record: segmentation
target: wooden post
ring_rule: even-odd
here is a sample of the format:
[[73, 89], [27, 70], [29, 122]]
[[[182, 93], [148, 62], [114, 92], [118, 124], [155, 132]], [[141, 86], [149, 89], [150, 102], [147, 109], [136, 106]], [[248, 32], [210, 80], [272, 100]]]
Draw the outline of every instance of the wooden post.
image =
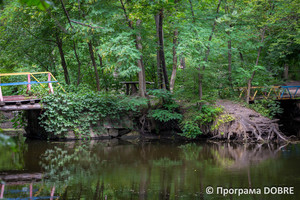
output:
[[[1, 87], [0, 85], [0, 100], [2, 103], [4, 101], [3, 98]], [[0, 80], [0, 84], [1, 84], [1, 78]]]
[[0, 87], [0, 101], [3, 102], [4, 101], [2, 93], [1, 86]]
[[33, 183], [31, 183], [30, 186], [30, 198], [32, 198], [33, 194]]
[[[52, 83], [48, 83], [48, 86], [50, 90], [49, 89], [49, 93], [53, 93], [52, 94], [54, 93], [52, 85]], [[51, 75], [52, 74], [48, 73], [48, 81], [51, 81]]]
[[5, 186], [3, 183], [1, 187], [0, 199], [3, 199], [4, 192]]
[[54, 185], [51, 191], [51, 196], [50, 200], [53, 200], [55, 190], [55, 186]]
[[32, 75], [28, 74], [28, 81], [26, 94], [27, 93], [31, 90], [31, 83], [30, 85], [31, 81], [31, 77], [30, 76]]

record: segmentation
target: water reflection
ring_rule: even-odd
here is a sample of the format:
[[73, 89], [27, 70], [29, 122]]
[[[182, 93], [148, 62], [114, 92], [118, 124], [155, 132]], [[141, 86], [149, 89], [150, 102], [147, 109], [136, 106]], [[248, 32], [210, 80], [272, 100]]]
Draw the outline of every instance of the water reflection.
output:
[[[27, 150], [23, 154], [24, 162], [20, 171], [30, 173], [38, 173], [42, 175], [41, 179], [30, 179], [21, 186], [16, 186], [9, 185], [10, 180], [4, 178], [3, 173], [10, 174], [6, 171], [13, 171], [17, 175], [19, 169], [11, 164], [10, 170], [0, 171], [0, 177], [10, 189], [17, 189], [21, 187], [29, 187], [32, 181], [38, 186], [43, 188], [40, 195], [49, 195], [55, 185], [55, 196], [59, 196], [59, 199], [189, 199], [224, 199], [219, 195], [205, 195], [205, 188], [209, 185], [215, 187], [219, 186], [230, 187], [256, 188], [266, 186], [283, 185], [299, 187], [299, 145], [281, 146], [274, 144], [246, 144], [242, 145], [226, 143], [209, 143], [166, 144], [159, 142], [143, 142], [135, 144], [117, 140], [104, 141], [48, 142], [26, 141]], [[286, 196], [267, 196], [263, 199], [286, 199]], [[254, 196], [242, 196], [237, 199], [258, 199]], [[296, 194], [288, 199], [298, 199], [300, 194]], [[5, 158], [0, 157], [0, 162], [5, 162]], [[9, 193], [4, 193], [9, 197], [14, 196]], [[28, 197], [28, 194], [23, 194], [23, 197]]]

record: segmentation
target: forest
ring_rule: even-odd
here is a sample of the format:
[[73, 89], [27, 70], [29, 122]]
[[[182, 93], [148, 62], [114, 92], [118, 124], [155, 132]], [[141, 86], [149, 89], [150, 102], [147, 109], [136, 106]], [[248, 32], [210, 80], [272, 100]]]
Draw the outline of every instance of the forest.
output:
[[[82, 110], [75, 110], [76, 102], [85, 102], [85, 105], [95, 103], [96, 99], [102, 98], [95, 112], [103, 112], [102, 116], [116, 114], [130, 109], [134, 106], [142, 106], [147, 104], [142, 100], [130, 101], [124, 96], [120, 97], [125, 91], [125, 82], [136, 81], [138, 86], [138, 96], [144, 98], [153, 95], [163, 99], [161, 108], [149, 112], [153, 118], [160, 121], [177, 120], [182, 121], [182, 127], [190, 138], [201, 133], [198, 126], [205, 122], [210, 122], [221, 113], [220, 108], [206, 106], [220, 98], [239, 98], [234, 88], [247, 87], [247, 93], [243, 101], [249, 102], [251, 86], [266, 86], [281, 85], [287, 81], [300, 79], [300, 33], [299, 22], [300, 2], [295, 0], [118, 0], [12, 0], [0, 0], [0, 73], [50, 71], [71, 95], [59, 94], [75, 105], [70, 111], [71, 120], [66, 118], [60, 122], [70, 127], [83, 122], [75, 122]], [[189, 112], [189, 108], [182, 108], [188, 113], [183, 116], [177, 112], [182, 101], [186, 105], [195, 105], [201, 114], [195, 120], [195, 109]], [[53, 124], [58, 123], [58, 117], [52, 113], [50, 108], [43, 117], [53, 118], [51, 127], [44, 125], [53, 132]], [[7, 95], [17, 94], [24, 90], [19, 86], [6, 88], [3, 93]], [[267, 117], [272, 117], [273, 110], [261, 109]], [[222, 123], [232, 121], [231, 117], [226, 115]], [[10, 82], [12, 78], [2, 78], [1, 82]], [[63, 132], [65, 128], [61, 127], [54, 132]], [[93, 98], [88, 92], [96, 93]], [[113, 106], [113, 110], [104, 110]], [[54, 97], [48, 97], [52, 102]], [[142, 115], [140, 121], [146, 116]]]

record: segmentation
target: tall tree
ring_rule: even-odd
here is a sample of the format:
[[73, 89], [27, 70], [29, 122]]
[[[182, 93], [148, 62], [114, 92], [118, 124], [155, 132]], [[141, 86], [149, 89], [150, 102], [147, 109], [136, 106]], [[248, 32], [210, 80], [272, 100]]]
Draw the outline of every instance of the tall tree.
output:
[[[139, 80], [139, 94], [141, 97], [145, 97], [146, 93], [146, 84], [145, 69], [143, 61], [143, 58], [142, 53], [137, 61], [137, 64], [140, 70], [138, 74]], [[133, 23], [129, 18], [123, 0], [120, 0], [125, 17], [126, 20], [128, 24], [128, 27], [133, 30], [134, 28], [132, 24]], [[141, 52], [142, 50], [141, 36], [140, 32], [137, 32], [136, 35], [135, 41], [137, 50]], [[139, 19], [137, 19], [136, 26], [137, 30], [138, 29], [140, 28], [141, 20]]]
[[160, 84], [160, 88], [170, 90], [169, 86], [169, 82], [167, 73], [165, 57], [164, 46], [163, 24], [164, 12], [163, 14], [164, 9], [162, 8], [160, 8], [158, 12], [155, 16], [156, 28], [158, 41], [157, 54], [157, 65], [158, 77]]

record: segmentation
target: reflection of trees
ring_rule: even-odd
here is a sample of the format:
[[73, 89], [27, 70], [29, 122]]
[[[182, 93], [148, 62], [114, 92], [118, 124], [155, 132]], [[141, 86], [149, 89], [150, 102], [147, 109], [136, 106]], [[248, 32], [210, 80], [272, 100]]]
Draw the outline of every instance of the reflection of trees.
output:
[[198, 160], [200, 153], [202, 149], [202, 145], [198, 145], [194, 143], [188, 143], [190, 144], [181, 145], [180, 147], [182, 150], [183, 156], [182, 154], [183, 159], [187, 160], [188, 161], [194, 161]]
[[[60, 184], [60, 188], [66, 187], [61, 193], [62, 199], [78, 199], [82, 198], [93, 199], [179, 199], [183, 196], [188, 199], [194, 199], [196, 194], [198, 199], [205, 199], [204, 188], [208, 183], [215, 184], [221, 184], [223, 181], [235, 187], [240, 180], [228, 179], [226, 174], [230, 173], [230, 169], [237, 169], [246, 168], [255, 163], [261, 163], [269, 158], [274, 158], [281, 147], [274, 144], [261, 144], [257, 145], [251, 144], [242, 145], [218, 143], [216, 144], [206, 144], [166, 145], [157, 144], [119, 145], [110, 142], [106, 143], [91, 141], [95, 143], [84, 144], [86, 143], [61, 146], [58, 145], [54, 148], [48, 149], [42, 156], [42, 160], [41, 164], [48, 177], [45, 182]], [[250, 187], [252, 182], [257, 183], [253, 174], [249, 174], [249, 178], [248, 182]]]
[[25, 141], [23, 137], [15, 138], [4, 135], [0, 133], [0, 171], [15, 170], [22, 169], [22, 168], [24, 164], [23, 153], [26, 149]]
[[211, 152], [213, 159], [219, 166], [232, 169], [239, 168], [245, 168], [252, 164], [256, 164], [271, 158], [275, 158], [280, 150], [287, 145], [281, 146], [273, 143], [259, 144], [248, 144], [240, 145], [228, 143], [216, 143], [211, 150]]
[[[84, 145], [80, 146], [76, 146], [73, 152], [63, 149], [59, 147], [54, 147], [54, 149], [49, 149], [42, 155], [42, 159], [40, 163], [46, 174], [47, 179], [53, 181], [58, 181], [67, 183], [70, 181], [78, 180], [80, 182], [87, 179], [87, 176], [92, 176], [96, 169], [100, 167], [101, 165], [97, 156], [91, 153], [88, 148]], [[81, 173], [85, 171], [87, 173]]]

